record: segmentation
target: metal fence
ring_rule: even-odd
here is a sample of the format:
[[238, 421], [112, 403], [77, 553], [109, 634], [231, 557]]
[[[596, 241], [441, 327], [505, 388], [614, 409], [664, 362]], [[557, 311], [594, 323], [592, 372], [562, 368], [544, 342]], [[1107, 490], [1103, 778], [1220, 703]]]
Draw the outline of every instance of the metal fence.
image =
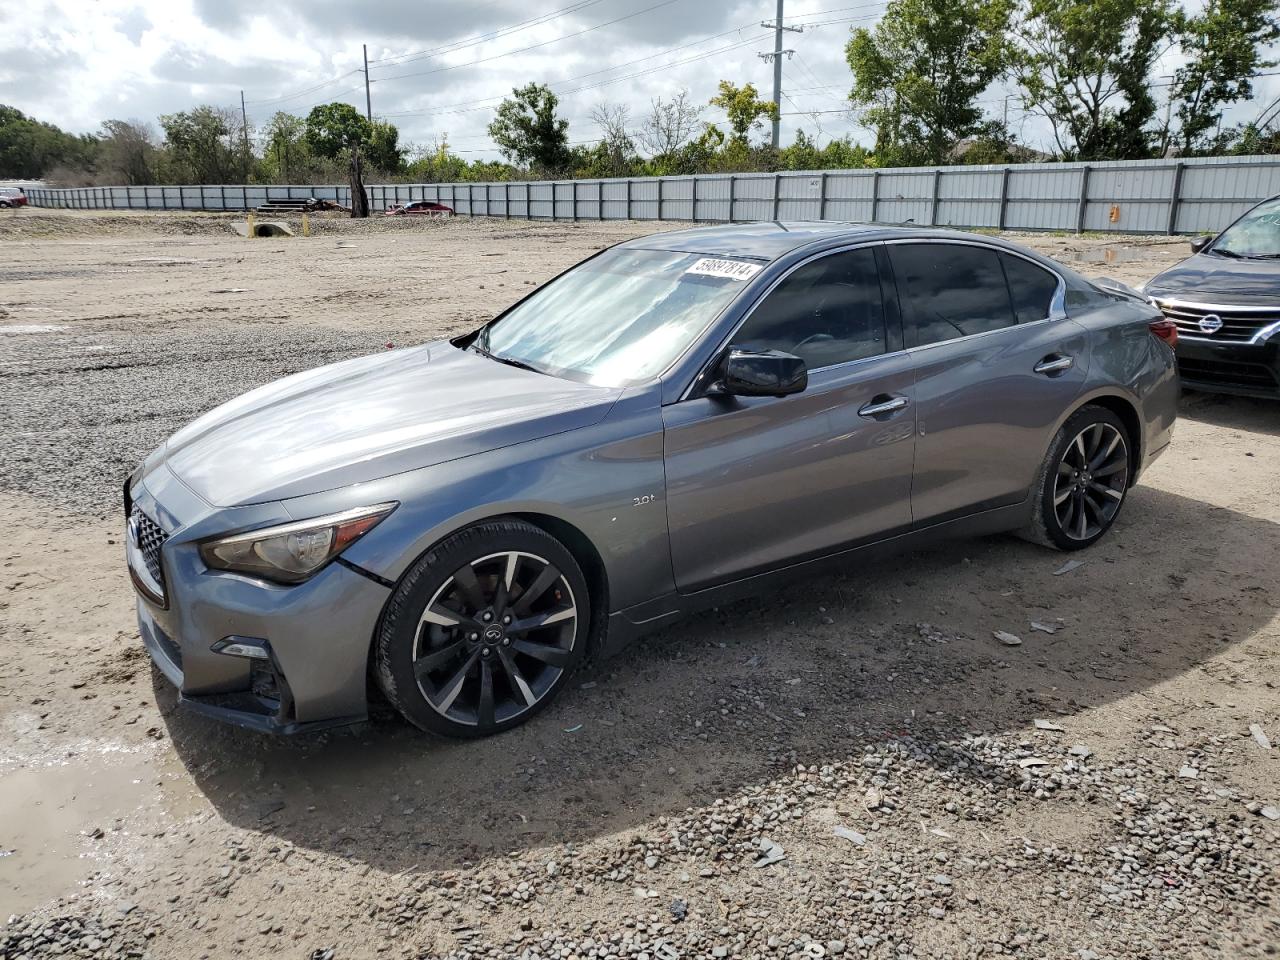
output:
[[[1254, 203], [1280, 192], [1280, 156], [1105, 162], [701, 175], [650, 178], [482, 183], [373, 185], [367, 188], [373, 209], [425, 199], [444, 203], [462, 215], [544, 220], [682, 220], [700, 222], [779, 220], [831, 220], [1019, 230], [1092, 231], [1127, 233], [1199, 233], [1219, 230]], [[27, 193], [33, 206], [92, 209], [247, 210], [277, 200], [326, 199], [349, 205], [349, 188], [338, 186], [196, 185], [62, 189], [32, 188]]]

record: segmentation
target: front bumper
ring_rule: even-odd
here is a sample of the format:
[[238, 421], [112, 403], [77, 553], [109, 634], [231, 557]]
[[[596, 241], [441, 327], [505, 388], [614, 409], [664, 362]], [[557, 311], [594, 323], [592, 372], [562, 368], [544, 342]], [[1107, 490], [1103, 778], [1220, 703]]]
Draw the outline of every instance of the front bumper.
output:
[[1184, 336], [1180, 337], [1176, 350], [1183, 387], [1202, 391], [1272, 399], [1280, 398], [1280, 338], [1256, 344], [1244, 342], [1214, 342]]
[[[162, 604], [138, 589], [136, 603], [139, 628], [145, 647], [162, 673], [177, 689], [181, 706], [215, 718], [266, 732], [287, 733], [365, 720], [367, 716], [367, 668], [373, 632], [390, 589], [340, 563], [331, 563], [310, 580], [296, 586], [282, 586], [207, 568], [200, 559], [196, 543], [204, 537], [181, 527], [165, 529], [170, 534], [161, 551], [165, 597]], [[134, 488], [139, 508], [163, 525], [181, 513], [157, 501], [145, 489]], [[259, 656], [244, 656], [218, 650], [232, 638]], [[207, 530], [207, 522], [193, 525]]]

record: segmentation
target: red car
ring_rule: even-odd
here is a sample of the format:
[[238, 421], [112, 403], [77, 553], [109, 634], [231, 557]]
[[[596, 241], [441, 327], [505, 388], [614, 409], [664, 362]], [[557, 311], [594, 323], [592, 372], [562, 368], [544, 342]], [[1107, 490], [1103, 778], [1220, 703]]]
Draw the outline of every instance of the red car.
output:
[[423, 215], [439, 217], [453, 216], [454, 212], [451, 207], [432, 201], [421, 200], [410, 202], [406, 204], [394, 204], [385, 211], [385, 216], [416, 215]]
[[20, 188], [6, 187], [0, 187], [0, 208], [7, 208], [23, 206], [27, 205], [28, 199], [25, 194]]

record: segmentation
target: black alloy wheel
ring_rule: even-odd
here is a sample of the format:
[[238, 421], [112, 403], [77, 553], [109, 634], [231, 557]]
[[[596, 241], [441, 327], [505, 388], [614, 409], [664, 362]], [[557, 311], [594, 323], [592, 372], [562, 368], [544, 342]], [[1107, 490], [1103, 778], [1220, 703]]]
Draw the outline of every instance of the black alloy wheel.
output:
[[1132, 441], [1124, 423], [1114, 412], [1101, 406], [1087, 405], [1070, 416], [1052, 441], [1032, 492], [1033, 510], [1029, 525], [1021, 532], [1025, 538], [1044, 545], [1070, 551], [1085, 548], [1100, 539], [1114, 523], [1126, 499], [1133, 467]]
[[1097, 422], [1086, 427], [1072, 438], [1057, 466], [1053, 497], [1055, 516], [1062, 531], [1075, 541], [1091, 541], [1103, 532], [1113, 521], [1125, 498], [1129, 471], [1129, 452], [1123, 433], [1109, 422]]
[[588, 589], [573, 556], [549, 534], [521, 521], [495, 521], [467, 529], [429, 551], [412, 569], [393, 596], [378, 639], [378, 672], [385, 693], [407, 718], [420, 727], [453, 736], [479, 737], [520, 724], [551, 700], [585, 652], [590, 619]]

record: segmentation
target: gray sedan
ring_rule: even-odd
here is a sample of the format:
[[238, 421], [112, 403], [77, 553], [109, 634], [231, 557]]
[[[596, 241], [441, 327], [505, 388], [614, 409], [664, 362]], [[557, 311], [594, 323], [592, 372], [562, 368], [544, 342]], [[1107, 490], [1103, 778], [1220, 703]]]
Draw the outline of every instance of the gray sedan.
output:
[[918, 545], [924, 538], [1015, 530], [1061, 551], [1087, 548], [1110, 529], [1139, 473], [1170, 444], [1179, 389], [1169, 323], [1139, 296], [1091, 283], [1061, 266], [1006, 242], [961, 233], [823, 223], [734, 225], [661, 234], [619, 244], [572, 268], [469, 335], [343, 362], [274, 382], [224, 405], [181, 430], [148, 457], [126, 484], [127, 552], [142, 639], [189, 709], [263, 730], [285, 732], [362, 720], [375, 687], [413, 724], [442, 734], [479, 737], [523, 723], [551, 701], [578, 664], [699, 608], [749, 594], [821, 564], [852, 564], [875, 547]]

